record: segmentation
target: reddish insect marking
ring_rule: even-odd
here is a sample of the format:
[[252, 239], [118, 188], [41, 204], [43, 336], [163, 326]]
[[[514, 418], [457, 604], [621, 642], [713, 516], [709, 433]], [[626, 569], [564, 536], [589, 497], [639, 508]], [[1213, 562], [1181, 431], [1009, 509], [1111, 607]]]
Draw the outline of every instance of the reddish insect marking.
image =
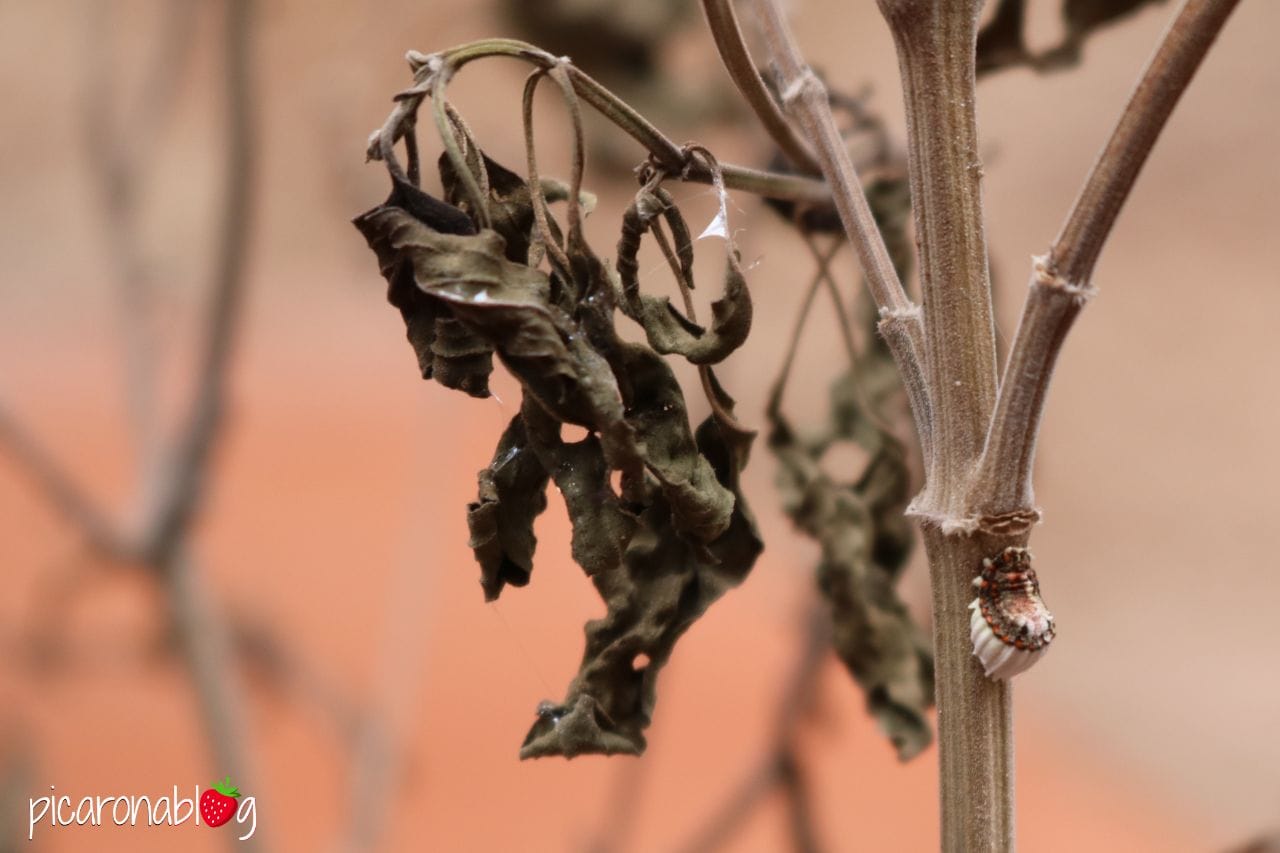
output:
[[978, 595], [971, 604], [971, 637], [974, 653], [983, 665], [986, 676], [996, 679], [1007, 679], [1029, 668], [1044, 654], [1055, 635], [1054, 619], [1041, 598], [1036, 573], [1031, 567], [1031, 554], [1026, 548], [1008, 547], [993, 558], [984, 558], [979, 575], [972, 581]]

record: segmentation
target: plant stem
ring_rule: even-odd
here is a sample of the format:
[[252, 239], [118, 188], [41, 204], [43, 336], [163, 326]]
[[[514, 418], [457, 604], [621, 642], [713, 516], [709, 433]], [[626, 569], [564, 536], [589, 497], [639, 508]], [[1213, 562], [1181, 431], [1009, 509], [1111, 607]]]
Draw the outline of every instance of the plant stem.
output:
[[1035, 260], [1029, 292], [1007, 366], [984, 452], [971, 488], [971, 515], [978, 525], [992, 532], [1024, 533], [1038, 517], [1032, 485], [1034, 454], [1048, 388], [1064, 339], [1093, 290], [1091, 279], [1096, 262], [1140, 171], [1173, 110], [1238, 0], [1188, 0], [1178, 13], [1149, 62], [1047, 256]]
[[951, 532], [953, 519], [961, 517], [969, 470], [980, 453], [995, 400], [997, 378], [991, 298], [981, 204], [981, 166], [977, 151], [974, 55], [980, 1], [970, 0], [943, 3], [932, 0], [879, 0], [897, 48], [906, 105], [910, 182], [918, 245], [925, 334], [926, 370], [933, 395], [935, 452], [927, 470], [925, 491], [914, 502], [912, 512]]
[[806, 142], [797, 135], [782, 113], [751, 58], [743, 38], [731, 0], [703, 0], [703, 7], [717, 48], [724, 66], [739, 91], [776, 144], [797, 169], [813, 174], [820, 173], [821, 168]]
[[772, 61], [778, 73], [784, 104], [814, 145], [844, 229], [857, 254], [874, 301], [881, 315], [880, 328], [903, 378], [927, 467], [933, 450], [933, 404], [922, 365], [925, 349], [919, 307], [911, 302], [899, 278], [883, 238], [874, 219], [860, 180], [833, 119], [825, 87], [806, 63], [780, 9], [773, 0], [758, 0], [757, 9]]
[[144, 546], [158, 563], [181, 541], [198, 510], [208, 466], [222, 420], [227, 381], [243, 295], [254, 182], [254, 113], [251, 98], [251, 59], [249, 42], [253, 10], [252, 0], [231, 0], [227, 9], [225, 70], [227, 105], [226, 173], [211, 301], [207, 308], [192, 401], [171, 458], [162, 473], [156, 508], [146, 531]]
[[1009, 682], [987, 679], [971, 650], [968, 605], [974, 596], [971, 584], [975, 565], [992, 552], [985, 538], [949, 535], [932, 525], [923, 525], [923, 536], [930, 566], [934, 627], [935, 667], [942, 819], [941, 849], [945, 851], [1005, 851], [1014, 849], [1014, 769], [1011, 692]]
[[994, 543], [963, 526], [970, 471], [981, 450], [997, 391], [995, 340], [981, 201], [981, 166], [977, 151], [974, 66], [979, 0], [878, 0], [897, 47], [906, 107], [911, 194], [920, 259], [927, 373], [935, 417], [934, 452], [926, 470], [926, 485], [907, 512], [920, 517], [929, 559], [933, 601], [936, 695], [939, 712], [940, 789], [942, 850], [950, 851], [1006, 851], [1014, 847], [1014, 766], [1010, 685], [987, 679], [971, 653], [968, 604], [974, 596], [970, 581]]
[[[514, 39], [493, 38], [472, 42], [430, 55], [411, 50], [406, 56], [415, 75], [415, 85], [397, 95], [397, 105], [386, 123], [371, 139], [369, 156], [378, 159], [391, 158], [390, 147], [406, 131], [406, 118], [414, 115], [421, 101], [430, 91], [432, 76], [445, 70], [451, 75], [474, 60], [495, 56], [505, 56], [523, 60], [541, 68], [563, 67], [579, 97], [616, 126], [641, 144], [664, 171], [685, 180], [708, 184], [713, 183], [713, 176], [700, 158], [689, 156], [685, 148], [672, 140], [624, 101], [591, 77], [566, 61], [534, 46]], [[823, 182], [802, 176], [782, 174], [722, 163], [720, 170], [726, 188], [778, 199], [815, 203], [831, 203], [831, 192]]]

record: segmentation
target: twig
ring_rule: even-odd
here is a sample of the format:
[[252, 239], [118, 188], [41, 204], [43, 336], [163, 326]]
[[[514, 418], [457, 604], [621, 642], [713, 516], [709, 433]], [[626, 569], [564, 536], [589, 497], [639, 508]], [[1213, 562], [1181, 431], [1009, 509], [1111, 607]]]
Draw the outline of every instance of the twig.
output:
[[927, 466], [933, 456], [933, 406], [923, 366], [925, 351], [920, 308], [911, 302], [898, 276], [885, 243], [876, 224], [861, 183], [832, 115], [825, 87], [806, 63], [779, 7], [774, 0], [757, 0], [757, 7], [771, 57], [779, 75], [784, 104], [813, 143], [842, 223], [858, 256], [867, 284], [881, 316], [880, 330], [890, 348], [903, 379]]
[[794, 849], [806, 853], [819, 850], [796, 740], [799, 729], [811, 711], [821, 679], [822, 669], [831, 647], [831, 630], [829, 615], [820, 602], [814, 601], [806, 620], [806, 637], [793, 672], [785, 682], [780, 697], [775, 726], [762, 759], [700, 830], [694, 833], [690, 841], [678, 848], [683, 853], [710, 853], [726, 844], [752, 814], [761, 800], [780, 788], [788, 800], [790, 825]]
[[[395, 160], [393, 147], [409, 126], [409, 119], [434, 86], [433, 77], [438, 74], [452, 75], [472, 61], [493, 56], [518, 58], [545, 70], [563, 66], [577, 95], [599, 113], [642, 145], [663, 171], [686, 180], [710, 184], [714, 177], [701, 159], [689, 155], [684, 146], [677, 144], [620, 98], [577, 67], [532, 45], [513, 39], [486, 39], [469, 43], [430, 55], [410, 50], [406, 57], [415, 76], [415, 85], [398, 94], [396, 106], [383, 126], [371, 136], [367, 154], [370, 158], [385, 160], [393, 174], [403, 175], [404, 171]], [[719, 164], [725, 187], [773, 198], [816, 203], [831, 203], [831, 192], [823, 182], [798, 175], [788, 175], [728, 164]]]
[[1093, 290], [1091, 280], [1096, 261], [1141, 169], [1174, 108], [1238, 0], [1189, 0], [1180, 10], [1143, 73], [1110, 138], [1099, 157], [1049, 253], [1034, 263], [1029, 293], [1015, 338], [986, 445], [972, 488], [972, 513], [980, 526], [997, 532], [1019, 524], [1024, 531], [1038, 518], [1032, 485], [1032, 470], [1036, 443], [1048, 386], [1065, 337]]
[[[203, 489], [208, 460], [220, 425], [225, 383], [243, 288], [245, 247], [249, 224], [253, 134], [250, 86], [249, 41], [253, 8], [251, 0], [227, 0], [225, 69], [228, 100], [228, 164], [212, 295], [204, 320], [204, 333], [189, 415], [174, 441], [175, 450], [162, 470], [151, 457], [139, 463], [145, 473], [155, 471], [162, 481], [150, 519], [137, 541], [124, 535], [89, 502], [34, 441], [0, 412], [0, 442], [9, 444], [56, 508], [80, 527], [102, 555], [136, 557], [161, 580], [186, 663], [191, 674], [216, 763], [251, 789], [254, 781], [241, 742], [244, 736], [243, 702], [237, 680], [228, 663], [228, 632], [207, 591], [201, 588], [199, 571], [185, 544]], [[116, 199], [132, 199], [138, 177], [136, 164], [114, 152], [101, 165]], [[132, 263], [122, 266], [122, 303], [126, 311], [145, 311], [146, 292], [139, 288], [141, 269]], [[150, 400], [155, 391], [155, 373], [135, 358], [129, 361], [138, 400]], [[112, 230], [117, 256], [126, 260], [139, 258], [131, 230]], [[134, 417], [135, 442], [147, 441], [145, 418]], [[145, 335], [139, 323], [128, 323], [125, 336]], [[262, 846], [260, 834], [250, 841], [256, 849]], [[140, 353], [137, 339], [126, 344]]]
[[14, 460], [22, 468], [55, 511], [80, 532], [94, 550], [110, 559], [128, 559], [134, 550], [130, 541], [120, 533], [115, 523], [89, 498], [40, 443], [17, 423], [4, 407], [0, 404], [0, 446], [7, 446]]
[[[229, 774], [242, 785], [251, 786], [258, 777], [242, 741], [247, 727], [244, 713], [245, 699], [232, 664], [231, 645], [225, 622], [212, 605], [212, 595], [202, 584], [200, 568], [184, 548], [172, 555], [165, 586], [173, 621], [194, 685], [200, 711], [213, 751], [212, 757], [221, 774]], [[239, 847], [235, 849], [260, 849], [264, 846], [258, 834], [238, 845], [251, 844], [252, 848]]]
[[798, 170], [812, 174], [821, 174], [821, 168], [806, 142], [797, 135], [778, 106], [751, 58], [736, 17], [732, 0], [703, 0], [702, 5], [723, 64], [734, 83], [765, 129], [784, 154]]
[[110, 4], [93, 4], [86, 19], [86, 35], [91, 44], [86, 54], [95, 58], [87, 64], [82, 113], [87, 164], [97, 181], [107, 242], [118, 290], [118, 320], [125, 352], [126, 398], [136, 453], [140, 459], [155, 442], [158, 349], [152, 314], [150, 271], [140, 247], [137, 203], [140, 193], [140, 164], [148, 161], [160, 129], [173, 109], [195, 22], [196, 3], [184, 2], [167, 3], [161, 34], [145, 75], [142, 94], [130, 120], [124, 123], [129, 133], [121, 134], [111, 118], [109, 107], [119, 99], [114, 89], [114, 61], [103, 53], [109, 48]]
[[205, 335], [193, 392], [193, 401], [158, 493], [159, 499], [146, 533], [145, 548], [159, 560], [172, 550], [188, 528], [204, 490], [203, 482], [223, 412], [226, 381], [244, 286], [244, 269], [252, 208], [250, 201], [254, 175], [254, 126], [251, 100], [249, 38], [253, 8], [251, 0], [228, 0], [225, 67], [228, 114], [226, 180], [212, 296], [206, 313]]
[[882, 312], [907, 313], [915, 309], [899, 280], [842, 137], [831, 114], [826, 88], [805, 62], [780, 9], [773, 0], [758, 0], [757, 6], [772, 60], [777, 70], [784, 108], [791, 112], [814, 145], [826, 179], [832, 189], [834, 203], [859, 259], [875, 302]]

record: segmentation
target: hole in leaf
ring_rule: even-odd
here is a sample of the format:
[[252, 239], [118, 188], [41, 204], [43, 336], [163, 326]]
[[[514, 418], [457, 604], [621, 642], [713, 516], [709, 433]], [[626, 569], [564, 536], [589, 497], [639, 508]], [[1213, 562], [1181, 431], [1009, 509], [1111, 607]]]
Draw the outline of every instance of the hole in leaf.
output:
[[633, 658], [631, 666], [634, 671], [640, 671], [646, 668], [650, 665], [651, 661], [649, 656], [643, 652], [638, 654]]
[[837, 441], [827, 448], [820, 461], [822, 470], [832, 482], [847, 484], [857, 480], [870, 462], [871, 456], [864, 448], [851, 441]]
[[566, 423], [562, 423], [560, 427], [560, 438], [563, 443], [576, 443], [584, 440], [590, 435], [590, 431], [585, 427], [578, 425]]

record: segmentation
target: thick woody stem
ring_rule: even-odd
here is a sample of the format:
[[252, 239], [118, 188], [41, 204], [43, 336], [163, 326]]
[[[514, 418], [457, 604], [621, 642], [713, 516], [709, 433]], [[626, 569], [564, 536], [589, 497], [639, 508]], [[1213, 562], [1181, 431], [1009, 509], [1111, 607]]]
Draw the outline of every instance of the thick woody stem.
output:
[[873, 299], [882, 318], [880, 327], [904, 382], [927, 467], [931, 467], [931, 456], [934, 446], [934, 402], [929, 393], [922, 358], [926, 350], [919, 306], [912, 303], [899, 279], [882, 236], [876, 224], [857, 173], [831, 112], [826, 89], [806, 63], [781, 11], [774, 0], [758, 0], [758, 14], [783, 95], [784, 105], [814, 146], [823, 174], [832, 190], [833, 200], [847, 235], [856, 252]]
[[978, 155], [974, 103], [974, 50], [980, 6], [979, 0], [879, 0], [895, 40], [906, 102], [910, 180], [918, 243], [925, 333], [926, 368], [933, 400], [935, 453], [927, 472], [926, 490], [914, 503], [912, 511], [949, 532], [954, 519], [961, 517], [968, 475], [980, 451], [996, 396], [996, 361], [987, 256], [981, 209], [981, 166]]
[[968, 606], [974, 596], [971, 580], [975, 569], [994, 547], [985, 535], [961, 536], [945, 534], [933, 525], [923, 525], [923, 536], [930, 566], [933, 611], [936, 683], [935, 695], [938, 708], [939, 778], [941, 809], [941, 849], [950, 853], [965, 851], [1010, 851], [1015, 848], [1014, 823], [1014, 772], [1012, 690], [1009, 682], [987, 679], [971, 650]]
[[1099, 157], [1049, 253], [1035, 260], [1030, 289], [1009, 359], [982, 459], [970, 491], [973, 520], [991, 533], [1023, 534], [1038, 519], [1031, 479], [1034, 454], [1048, 386], [1065, 337], [1092, 291], [1093, 268], [1141, 169], [1177, 103], [1238, 0], [1190, 0], [1184, 4], [1143, 73], [1108, 142]]
[[1014, 847], [1014, 766], [1010, 686], [987, 678], [971, 653], [968, 604], [974, 596], [970, 582], [992, 543], [964, 524], [969, 475], [981, 451], [996, 396], [996, 362], [990, 288], [981, 203], [981, 167], [977, 152], [974, 60], [979, 0], [878, 0], [896, 43], [906, 108], [911, 192], [920, 256], [927, 378], [934, 412], [933, 453], [926, 471], [926, 486], [908, 511], [922, 518], [933, 593], [936, 695], [938, 710], [942, 850], [949, 851], [1007, 851]]

